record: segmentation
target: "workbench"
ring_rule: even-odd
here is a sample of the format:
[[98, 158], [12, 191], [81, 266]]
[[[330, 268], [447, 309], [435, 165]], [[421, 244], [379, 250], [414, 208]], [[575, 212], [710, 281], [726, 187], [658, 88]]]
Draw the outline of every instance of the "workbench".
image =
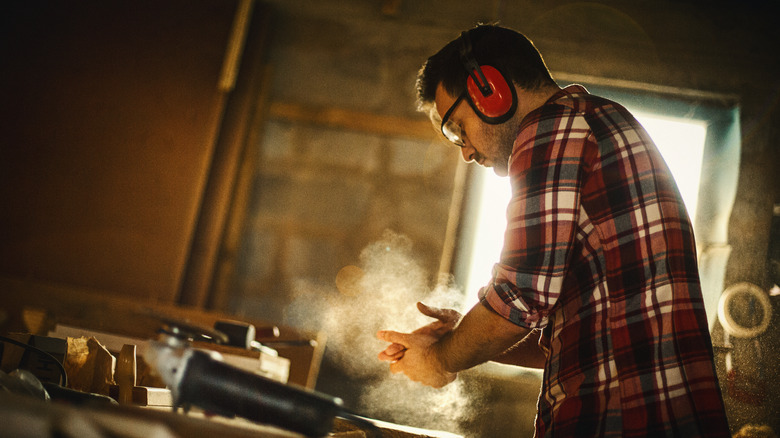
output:
[[[0, 436], [39, 438], [83, 438], [200, 438], [301, 438], [301, 435], [271, 426], [253, 423], [239, 418], [208, 417], [198, 412], [184, 413], [180, 410], [175, 412], [170, 409], [153, 409], [122, 405], [98, 405], [78, 406], [39, 400], [32, 397], [0, 392], [0, 423], [3, 427]], [[445, 432], [424, 430], [377, 421], [383, 438], [457, 438], [459, 436]], [[373, 438], [367, 431], [338, 418], [329, 437], [336, 438]]]

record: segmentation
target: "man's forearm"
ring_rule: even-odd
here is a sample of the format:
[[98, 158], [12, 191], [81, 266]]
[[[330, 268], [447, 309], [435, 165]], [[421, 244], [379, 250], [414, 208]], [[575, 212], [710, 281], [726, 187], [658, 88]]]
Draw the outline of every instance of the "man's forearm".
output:
[[492, 361], [504, 364], [519, 366], [529, 368], [534, 368], [543, 369], [546, 362], [546, 355], [539, 346], [539, 338], [541, 334], [541, 330], [534, 330], [526, 337], [496, 357], [492, 359]]
[[481, 304], [476, 304], [463, 318], [458, 326], [451, 332], [444, 336], [433, 346], [436, 355], [445, 370], [451, 372], [457, 372], [494, 359], [527, 336], [530, 330], [515, 325], [494, 312], [486, 308]]

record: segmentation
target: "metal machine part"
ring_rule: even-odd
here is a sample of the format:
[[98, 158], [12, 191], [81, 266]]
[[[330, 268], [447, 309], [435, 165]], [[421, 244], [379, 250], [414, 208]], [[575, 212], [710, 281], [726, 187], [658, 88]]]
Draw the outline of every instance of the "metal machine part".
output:
[[32, 396], [41, 400], [50, 401], [50, 396], [40, 380], [30, 371], [21, 369], [17, 369], [8, 374], [0, 370], [0, 391], [8, 392]]
[[181, 330], [167, 330], [158, 341], [152, 341], [146, 355], [171, 391], [175, 407], [198, 407], [208, 412], [229, 417], [236, 416], [261, 423], [270, 424], [308, 436], [324, 436], [332, 431], [336, 416], [367, 426], [371, 430], [377, 430], [369, 421], [348, 412], [344, 407], [341, 399], [278, 382], [237, 368], [223, 362], [219, 353], [192, 349], [188, 343], [192, 336], [182, 335]]
[[257, 375], [250, 374], [210, 357], [202, 351], [194, 351], [187, 364], [179, 392], [182, 401], [187, 401], [205, 410], [227, 416], [234, 415], [261, 423], [272, 424], [310, 436], [325, 436], [332, 430], [334, 420], [342, 408], [342, 403], [340, 399], [313, 392], [309, 392]]
[[160, 333], [184, 340], [189, 340], [209, 342], [220, 344], [229, 344], [229, 339], [228, 335], [216, 329], [211, 329], [190, 323], [190, 322], [159, 315], [157, 317], [163, 324]]
[[189, 345], [187, 341], [173, 336], [163, 335], [160, 341], [154, 341], [150, 342], [148, 350], [146, 354], [151, 366], [155, 368], [162, 379], [170, 390], [173, 400], [175, 406], [182, 406], [179, 390], [185, 369], [189, 359], [192, 355], [194, 351]]
[[[217, 321], [214, 325], [214, 329], [224, 333], [228, 338], [228, 345], [246, 349], [251, 349], [252, 344], [255, 340], [257, 331], [255, 326], [251, 324], [238, 321]], [[278, 337], [278, 329], [277, 327], [276, 332]]]

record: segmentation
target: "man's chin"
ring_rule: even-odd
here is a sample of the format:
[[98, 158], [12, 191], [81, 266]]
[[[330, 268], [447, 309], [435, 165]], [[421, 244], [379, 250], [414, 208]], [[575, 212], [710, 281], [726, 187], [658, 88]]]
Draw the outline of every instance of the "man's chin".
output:
[[497, 176], [502, 177], [506, 177], [508, 174], [508, 170], [505, 168], [496, 167], [492, 167], [493, 171]]
[[508, 169], [504, 166], [494, 166], [492, 161], [484, 160], [486, 161], [478, 162], [479, 165], [486, 168], [492, 169], [494, 173], [498, 176], [502, 177], [506, 177], [508, 174]]

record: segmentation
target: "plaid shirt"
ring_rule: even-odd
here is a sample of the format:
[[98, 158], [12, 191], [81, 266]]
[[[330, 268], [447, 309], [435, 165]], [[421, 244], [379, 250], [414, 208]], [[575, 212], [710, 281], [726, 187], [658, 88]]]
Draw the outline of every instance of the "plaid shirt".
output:
[[700, 288], [692, 228], [672, 176], [647, 133], [626, 109], [611, 101], [588, 94], [584, 87], [573, 85], [562, 90], [523, 120], [509, 164], [513, 196], [507, 211], [508, 223], [500, 262], [495, 265], [491, 283], [480, 291], [480, 301], [519, 326], [543, 329], [540, 345], [548, 353], [536, 420], [536, 435], [565, 437], [730, 436], [715, 370], [710, 338]]

